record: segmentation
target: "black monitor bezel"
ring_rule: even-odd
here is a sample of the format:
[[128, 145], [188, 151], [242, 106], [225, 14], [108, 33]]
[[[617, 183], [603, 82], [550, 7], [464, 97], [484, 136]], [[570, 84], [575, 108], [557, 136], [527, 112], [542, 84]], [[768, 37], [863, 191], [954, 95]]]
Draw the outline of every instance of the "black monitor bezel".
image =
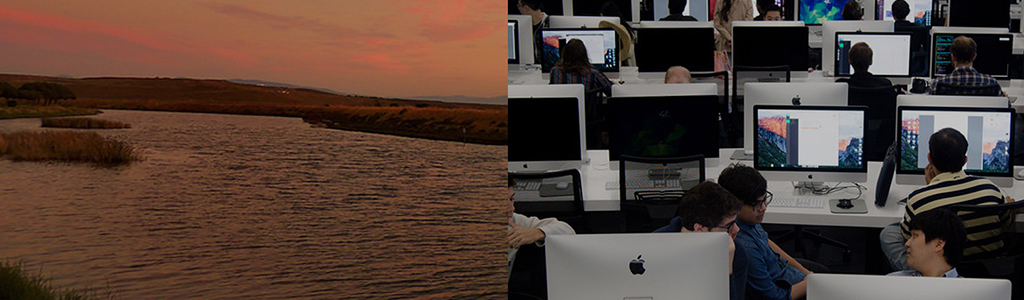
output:
[[928, 106], [898, 106], [897, 111], [896, 120], [897, 124], [896, 129], [897, 130], [896, 137], [897, 139], [895, 151], [895, 172], [899, 175], [925, 175], [924, 170], [905, 170], [901, 168], [901, 164], [900, 157], [902, 154], [903, 147], [901, 130], [902, 126], [902, 118], [904, 110], [932, 111], [971, 112], [990, 112], [1009, 113], [1011, 127], [1008, 146], [1007, 150], [1010, 156], [1009, 166], [1007, 171], [1002, 173], [996, 172], [972, 171], [963, 170], [969, 175], [988, 177], [1013, 177], [1014, 171], [1013, 154], [1015, 149], [1013, 140], [1016, 135], [1013, 128], [1017, 112], [1012, 108], [978, 107]]
[[[659, 30], [695, 30], [708, 31], [710, 37], [708, 44], [710, 50], [708, 56], [708, 62], [711, 68], [697, 68], [692, 65], [688, 66], [685, 64], [677, 64], [683, 66], [693, 72], [714, 72], [714, 52], [716, 49], [714, 35], [716, 30], [712, 27], [641, 27], [636, 29], [637, 41], [634, 49], [634, 53], [636, 57], [636, 63], [639, 72], [666, 72], [668, 68], [654, 68], [643, 62], [641, 58], [642, 47], [640, 45], [645, 41], [641, 37], [641, 32]], [[669, 42], [680, 44], [683, 40]], [[695, 60], [688, 58], [681, 58], [691, 62]], [[688, 44], [692, 41], [684, 41]]]
[[[758, 123], [757, 123], [758, 111], [764, 109], [789, 110], [825, 110], [854, 111], [861, 111], [864, 115], [862, 127], [864, 130], [864, 139], [867, 139], [867, 119], [868, 107], [864, 106], [851, 105], [845, 106], [805, 106], [801, 105], [797, 106], [791, 105], [755, 105], [752, 112], [753, 118], [753, 131], [756, 135]], [[812, 171], [836, 173], [866, 173], [868, 162], [864, 157], [862, 152], [861, 168], [851, 168], [828, 168], [786, 167], [758, 166], [759, 159], [757, 154], [759, 150], [759, 143], [753, 143], [753, 159], [752, 163], [754, 168], [763, 171]]]

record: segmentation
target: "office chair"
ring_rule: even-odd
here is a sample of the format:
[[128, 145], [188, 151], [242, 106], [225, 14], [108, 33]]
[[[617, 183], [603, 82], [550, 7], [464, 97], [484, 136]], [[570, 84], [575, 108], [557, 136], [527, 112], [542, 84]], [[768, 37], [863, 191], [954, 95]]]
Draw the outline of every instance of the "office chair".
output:
[[732, 95], [733, 99], [732, 103], [733, 107], [732, 112], [742, 111], [743, 103], [738, 93], [738, 87], [742, 81], [755, 80], [762, 82], [782, 81], [781, 75], [785, 75], [785, 82], [791, 82], [791, 73], [790, 66], [786, 65], [772, 66], [742, 66], [738, 65], [733, 67]]
[[520, 247], [517, 251], [508, 279], [508, 299], [523, 299], [528, 300], [547, 299], [546, 260], [544, 249], [533, 244], [528, 244]]
[[[795, 252], [801, 253], [804, 257], [808, 257], [804, 244], [804, 239], [809, 239], [815, 243], [815, 248], [818, 248], [822, 244], [835, 246], [841, 249], [844, 263], [849, 263], [852, 259], [852, 252], [850, 246], [831, 238], [824, 236], [817, 232], [813, 232], [804, 230], [803, 225], [793, 225], [793, 229], [783, 233], [777, 238], [772, 239], [776, 244], [780, 244], [785, 241], [792, 240], [794, 241]], [[777, 235], [781, 232], [773, 232], [769, 235]]]
[[865, 131], [864, 159], [868, 161], [882, 161], [888, 148], [896, 139], [896, 103], [897, 93], [894, 87], [890, 86], [878, 87], [865, 87], [849, 86], [848, 95], [848, 105], [868, 106], [867, 119], [867, 127]]
[[705, 180], [705, 163], [703, 155], [698, 155], [683, 157], [674, 157], [658, 158], [623, 155], [620, 158], [619, 178], [620, 190], [620, 209], [626, 218], [627, 232], [650, 232], [668, 224], [675, 216], [679, 201], [689, 189]]
[[[539, 173], [525, 173], [509, 172], [509, 176], [518, 181], [541, 181], [539, 190], [533, 191], [516, 191], [515, 202], [515, 213], [542, 218], [553, 217], [567, 223], [578, 233], [590, 233], [584, 209], [581, 176], [579, 171], [574, 169]], [[566, 189], [558, 189], [557, 182], [571, 182]]]
[[742, 141], [742, 117], [738, 118], [731, 114], [729, 108], [729, 76], [727, 71], [720, 71], [718, 72], [691, 72], [692, 82], [714, 81], [721, 80], [720, 89], [719, 105], [720, 145], [721, 148], [736, 148]]
[[[1024, 207], [1024, 201], [1019, 200], [1015, 202], [993, 205], [978, 205], [962, 204], [946, 207], [961, 216], [968, 215], [979, 216], [994, 215], [1000, 217], [1000, 222], [1004, 225], [1000, 237], [1004, 243], [1003, 247], [993, 253], [985, 253], [969, 257], [965, 255], [957, 269], [960, 275], [970, 278], [988, 278], [1009, 279], [1013, 284], [1015, 295], [1021, 295], [1021, 291], [1024, 291], [1024, 235], [1013, 230], [1017, 212], [1020, 208]], [[1013, 300], [1021, 297], [1014, 295]]]
[[997, 84], [982, 86], [964, 86], [948, 84], [943, 82], [941, 82], [936, 85], [936, 90], [933, 94], [940, 95], [966, 95], [989, 96], [1003, 96], [1001, 87]]

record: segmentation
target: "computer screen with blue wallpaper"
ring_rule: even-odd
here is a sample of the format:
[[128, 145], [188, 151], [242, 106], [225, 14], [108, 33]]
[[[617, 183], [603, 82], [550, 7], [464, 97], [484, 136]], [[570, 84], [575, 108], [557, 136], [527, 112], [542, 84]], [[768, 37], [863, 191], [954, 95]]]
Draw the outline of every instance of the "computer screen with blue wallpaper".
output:
[[855, 0], [800, 0], [798, 6], [799, 19], [809, 25], [821, 25], [824, 21], [839, 20], [843, 20], [842, 15], [843, 9], [847, 2]]

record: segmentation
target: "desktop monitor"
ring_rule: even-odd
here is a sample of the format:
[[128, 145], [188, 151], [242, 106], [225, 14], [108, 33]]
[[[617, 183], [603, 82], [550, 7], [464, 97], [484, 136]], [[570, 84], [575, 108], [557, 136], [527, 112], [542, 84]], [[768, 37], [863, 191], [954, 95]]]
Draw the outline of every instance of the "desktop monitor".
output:
[[[827, 21], [822, 24], [822, 70], [830, 75], [835, 76], [834, 72], [836, 48], [835, 35], [836, 32], [894, 32], [894, 22], [890, 21]], [[872, 47], [875, 53], [881, 52], [881, 49], [876, 50]]]
[[598, 16], [548, 16], [549, 28], [599, 28], [600, 21], [607, 21], [616, 24], [620, 24], [619, 17], [617, 16], [602, 17]]
[[867, 162], [863, 156], [863, 146], [865, 134], [867, 106], [792, 106], [754, 105], [754, 114], [757, 119], [757, 140], [754, 144], [754, 167], [770, 180], [787, 181], [867, 182]]
[[542, 56], [542, 72], [547, 73], [560, 61], [560, 50], [572, 39], [580, 39], [587, 48], [588, 59], [597, 70], [604, 72], [619, 72], [619, 65], [616, 45], [617, 35], [613, 29], [589, 28], [579, 28], [577, 29], [541, 29], [543, 51]]
[[[510, 30], [509, 43], [510, 60], [509, 65], [516, 64], [527, 65], [534, 64], [534, 38], [532, 28], [532, 20], [530, 16], [526, 15], [509, 15], [508, 18], [509, 25], [511, 30], [512, 23], [515, 22], [516, 32], [514, 37], [512, 35], [513, 34]], [[514, 63], [512, 61], [512, 51], [517, 51], [518, 62]], [[513, 49], [512, 46], [513, 37], [515, 39], [517, 48]]]
[[579, 84], [571, 85], [508, 85], [509, 128], [508, 167], [510, 172], [560, 170], [580, 167], [586, 160], [585, 138], [584, 91], [583, 86]]
[[733, 45], [732, 62], [733, 66], [758, 67], [770, 66], [789, 65], [791, 72], [795, 75], [803, 73], [808, 69], [808, 29], [802, 22], [790, 21], [765, 22], [760, 21], [733, 21]]
[[[567, 11], [571, 11], [571, 3], [560, 0], [540, 0], [543, 6], [543, 10], [546, 14], [551, 15], [563, 15]], [[520, 14], [518, 7], [519, 0], [509, 0], [509, 6], [508, 15], [516, 15]]]
[[684, 66], [692, 72], [714, 72], [715, 32], [713, 25], [709, 22], [645, 22], [636, 28], [636, 44], [634, 50], [638, 72], [664, 72], [671, 66]]
[[508, 53], [508, 64], [519, 64], [520, 62], [519, 35], [518, 37], [519, 28], [519, 24], [517, 20], [508, 20], [508, 31], [507, 29], [508, 37], [507, 43]]
[[1008, 29], [1005, 28], [993, 31], [988, 28], [949, 28], [934, 28], [932, 34], [931, 77], [943, 76], [952, 72], [954, 68], [950, 52], [950, 47], [954, 39], [959, 36], [966, 36], [972, 38], [977, 44], [977, 55], [972, 66], [980, 73], [987, 74], [997, 79], [1009, 79], [1010, 64], [1012, 60], [1013, 40], [1013, 34], [1008, 33]]
[[829, 274], [815, 273], [807, 276], [807, 300], [855, 300], [865, 299], [882, 300], [930, 299], [973, 299], [1006, 300], [1011, 299], [1011, 281], [1004, 279], [952, 278], [934, 277], [863, 275], [841, 274]]
[[744, 152], [753, 153], [754, 129], [755, 125], [754, 121], [753, 106], [758, 104], [767, 105], [792, 105], [796, 102], [807, 105], [848, 106], [848, 83], [822, 82], [800, 82], [798, 83], [746, 83], [744, 87], [746, 94], [744, 98]]
[[613, 85], [613, 97], [609, 99], [609, 123], [611, 129], [609, 135], [609, 161], [619, 161], [622, 154], [638, 157], [682, 157], [702, 154], [706, 159], [706, 165], [717, 166], [719, 150], [718, 85], [709, 83], [684, 84]]
[[842, 15], [843, 9], [847, 2], [856, 0], [798, 0], [798, 19], [808, 25], [821, 25], [824, 21], [839, 20], [843, 20]]
[[[571, 4], [569, 13], [566, 13], [567, 16], [601, 16], [603, 6], [610, 2], [615, 4], [623, 15], [628, 18], [626, 21], [640, 21], [632, 19], [634, 13], [633, 0], [604, 0], [600, 1], [588, 0], [563, 0], [566, 2], [570, 2]], [[639, 7], [639, 2], [637, 2], [637, 10]]]
[[910, 77], [911, 61], [911, 32], [887, 33], [837, 32], [835, 35], [835, 49], [834, 72], [835, 76], [850, 76], [855, 72], [849, 60], [849, 53], [852, 46], [861, 42], [866, 43], [873, 51], [872, 62], [867, 71], [877, 76]]
[[549, 235], [545, 241], [548, 299], [677, 299], [685, 294], [685, 299], [704, 300], [714, 300], [729, 299], [729, 283], [728, 234], [717, 232], [695, 232], [691, 233], [644, 233], [622, 234]]
[[[932, 4], [933, 0], [905, 0], [909, 5], [910, 11], [906, 18], [907, 21], [915, 23], [919, 25], [930, 26], [932, 25]], [[895, 20], [892, 11], [892, 4], [897, 0], [876, 0], [877, 9], [876, 20]]]
[[[968, 143], [967, 161], [963, 168], [968, 174], [986, 177], [999, 186], [1012, 186], [1013, 166], [1011, 155], [1013, 151], [1013, 130], [1014, 110], [1010, 108], [944, 107], [901, 106], [897, 108], [899, 124], [897, 151], [898, 157], [896, 171], [898, 183], [902, 183], [899, 177], [906, 174], [923, 176], [925, 167], [929, 164], [928, 155], [930, 151], [928, 141], [932, 134], [944, 128], [954, 128], [964, 135]], [[921, 180], [915, 184], [923, 185], [925, 181]]]
[[949, 0], [948, 26], [971, 27], [1004, 28], [1010, 28], [1010, 1], [1004, 0]]
[[[691, 16], [702, 22], [706, 22], [710, 21], [708, 17], [709, 15], [708, 0], [688, 0], [682, 15]], [[646, 9], [652, 13], [649, 17], [641, 15], [643, 20], [650, 21], [658, 21], [670, 14], [668, 7], [669, 0], [654, 0], [652, 1], [645, 1], [644, 3], [650, 6]]]

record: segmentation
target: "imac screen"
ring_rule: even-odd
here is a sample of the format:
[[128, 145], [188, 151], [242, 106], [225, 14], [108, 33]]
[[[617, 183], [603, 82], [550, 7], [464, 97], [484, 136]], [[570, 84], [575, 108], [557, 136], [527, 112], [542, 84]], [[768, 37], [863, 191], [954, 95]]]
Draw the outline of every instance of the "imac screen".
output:
[[854, 71], [849, 59], [850, 48], [857, 43], [864, 42], [872, 49], [872, 63], [868, 69], [871, 74], [883, 76], [910, 76], [911, 52], [911, 33], [836, 33], [836, 39], [835, 72], [836, 76], [847, 76], [852, 75]]
[[763, 106], [757, 105], [755, 109], [757, 120], [757, 140], [755, 144], [755, 167], [759, 169], [772, 170], [824, 169], [838, 171], [859, 171], [864, 168], [863, 147], [865, 112], [863, 107], [835, 107]]
[[518, 20], [508, 20], [508, 40], [507, 44], [508, 50], [508, 64], [519, 64], [519, 49], [518, 30]]
[[611, 128], [610, 137], [610, 160], [618, 160], [622, 154], [641, 157], [680, 157], [700, 154], [707, 158], [719, 156], [718, 121], [717, 96], [663, 96], [661, 97], [614, 97], [609, 100]]
[[509, 103], [509, 137], [508, 160], [512, 162], [571, 161], [581, 161], [580, 129], [578, 99], [574, 98], [510, 98]]
[[616, 48], [617, 37], [616, 32], [612, 29], [544, 29], [542, 32], [542, 71], [548, 73], [560, 60], [561, 49], [565, 46], [567, 42], [573, 39], [578, 39], [583, 42], [587, 50], [588, 59], [595, 68], [603, 72], [619, 72], [618, 55]]
[[821, 25], [824, 21], [837, 20], [842, 20], [842, 11], [844, 7], [849, 0], [799, 0], [799, 19], [810, 25]]
[[1010, 160], [1012, 133], [1012, 122], [1013, 114], [1011, 109], [981, 108], [965, 108], [947, 107], [939, 108], [917, 107], [899, 107], [900, 130], [899, 143], [899, 160], [898, 169], [900, 173], [923, 174], [925, 168], [929, 163], [927, 156], [930, 150], [928, 141], [932, 134], [944, 128], [954, 128], [964, 135], [968, 143], [967, 162], [964, 168], [968, 173], [985, 175], [1000, 174], [1009, 174], [1013, 166]]
[[962, 35], [972, 38], [977, 43], [977, 51], [973, 66], [978, 72], [1002, 79], [1008, 78], [1010, 65], [1012, 59], [1013, 35], [1008, 33], [1000, 34], [977, 34], [936, 33], [933, 37], [933, 56], [932, 77], [946, 75], [954, 70], [950, 48], [955, 38]]

